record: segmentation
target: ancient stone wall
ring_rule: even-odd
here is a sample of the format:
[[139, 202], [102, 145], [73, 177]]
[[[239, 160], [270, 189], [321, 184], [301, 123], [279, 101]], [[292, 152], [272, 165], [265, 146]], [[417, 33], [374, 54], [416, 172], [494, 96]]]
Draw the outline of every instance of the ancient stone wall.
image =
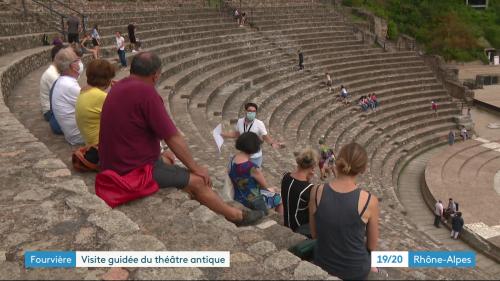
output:
[[440, 56], [432, 55], [421, 55], [424, 61], [432, 70], [440, 81], [441, 81], [452, 97], [471, 103], [474, 97], [474, 92], [462, 85], [458, 79], [456, 70], [451, 69], [446, 67], [444, 60]]

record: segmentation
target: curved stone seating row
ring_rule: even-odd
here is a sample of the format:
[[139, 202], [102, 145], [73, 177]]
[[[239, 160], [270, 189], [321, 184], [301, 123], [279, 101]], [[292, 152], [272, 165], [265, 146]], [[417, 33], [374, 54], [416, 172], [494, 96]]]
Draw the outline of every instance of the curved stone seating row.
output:
[[[174, 28], [170, 27], [163, 29], [157, 29], [137, 32], [136, 36], [141, 40], [156, 39], [160, 37], [174, 37], [179, 35], [183, 35], [195, 33], [201, 33], [214, 30], [225, 30], [235, 28], [232, 24], [223, 23], [225, 24], [215, 24], [200, 26], [178, 27]], [[103, 36], [101, 40], [104, 45], [111, 46], [116, 43], [115, 34], [111, 35]], [[128, 35], [124, 34], [124, 37], [128, 37]]]
[[[321, 82], [317, 81], [309, 87], [307, 87], [300, 92], [303, 94], [307, 94], [307, 96], [299, 95], [297, 96], [293, 95], [287, 98], [284, 102], [292, 102], [292, 112], [295, 112], [296, 109], [300, 109], [306, 116], [311, 117], [314, 115], [318, 115], [331, 112], [331, 105], [334, 105], [339, 95], [338, 84], [334, 85], [336, 86], [333, 92], [328, 92], [325, 85], [320, 86], [319, 89], [320, 93], [311, 92], [312, 89], [318, 88]], [[388, 75], [392, 74], [393, 78], [397, 72], [393, 70], [379, 71], [375, 72], [369, 69], [366, 71], [361, 71], [362, 67], [357, 67], [353, 69], [360, 70], [356, 75], [343, 75], [338, 77], [346, 80], [340, 80], [351, 84], [350, 92], [354, 99], [362, 94], [366, 94], [367, 89], [362, 85], [371, 85], [377, 76]], [[287, 114], [284, 116], [280, 116], [284, 122], [284, 127], [297, 127], [299, 132], [304, 128], [308, 128], [311, 132], [319, 122], [306, 125], [305, 124], [308, 119], [300, 118], [303, 116], [295, 116], [292, 114]], [[270, 116], [270, 123], [281, 119], [276, 116]], [[372, 74], [374, 79], [368, 80], [362, 78], [368, 74]], [[289, 135], [290, 131], [288, 131], [286, 135], [293, 136], [297, 135], [297, 139], [303, 138], [296, 133]], [[301, 121], [290, 122], [291, 117], [292, 118]], [[383, 98], [385, 92], [381, 92], [382, 98]], [[405, 74], [404, 71], [398, 73]], [[345, 70], [349, 71], [349, 67]], [[355, 80], [358, 83], [354, 84]]]
[[[311, 100], [318, 106], [307, 107], [311, 109], [310, 113], [314, 118], [311, 123], [306, 124], [304, 121], [308, 121], [307, 119], [299, 120], [299, 131], [291, 135], [296, 135], [298, 140], [299, 139], [316, 142], [319, 136], [325, 134], [327, 130], [326, 126], [330, 126], [331, 123], [327, 122], [326, 118], [328, 118], [337, 112], [332, 110], [328, 110], [329, 105], [333, 105], [336, 104], [337, 96], [324, 91], [315, 100]], [[411, 82], [411, 80], [404, 80], [405, 76], [391, 75], [393, 76], [386, 76], [386, 79], [385, 83], [380, 83], [372, 87], [372, 83], [376, 83], [376, 79], [366, 80], [361, 79], [352, 84], [352, 88], [351, 93], [353, 97], [353, 100], [362, 95], [375, 91], [383, 96], [387, 93], [384, 90], [391, 87], [396, 87], [399, 85], [404, 85]], [[344, 106], [337, 103], [338, 110], [342, 110], [351, 109]], [[306, 127], [308, 134], [304, 136], [300, 134]], [[355, 112], [359, 112], [357, 105], [354, 105]], [[413, 74], [406, 74], [406, 76], [411, 78]], [[388, 94], [394, 93], [392, 91], [388, 90]], [[325, 108], [325, 110], [318, 111], [318, 109]], [[329, 127], [330, 131], [335, 128]]]
[[112, 11], [118, 13], [153, 12], [159, 9], [170, 9], [189, 10], [207, 7], [208, 2], [201, 0], [172, 0], [166, 1], [162, 0], [152, 1], [127, 1], [124, 3], [120, 1], [94, 0], [90, 1], [86, 0], [80, 0], [81, 4], [74, 0], [69, 0], [67, 4], [85, 13], [92, 13], [96, 11], [104, 11], [102, 10]]
[[[193, 12], [187, 11], [179, 13], [168, 11], [156, 14], [137, 17], [131, 14], [132, 17], [113, 17], [109, 18], [103, 17], [99, 17], [89, 20], [88, 26], [89, 30], [94, 24], [100, 25], [103, 48], [103, 53], [106, 55], [113, 54], [110, 49], [114, 48], [115, 41], [114, 36], [114, 31], [121, 31], [124, 37], [127, 37], [126, 27], [129, 23], [134, 22], [140, 26], [136, 36], [147, 43], [147, 39], [153, 38], [160, 35], [177, 31], [179, 35], [182, 32], [196, 32], [193, 28], [186, 30], [175, 28], [165, 29], [160, 27], [175, 26], [180, 24], [193, 25], [202, 31], [212, 28], [200, 26], [207, 23], [219, 24], [222, 22], [219, 14], [213, 9], [201, 9]], [[35, 30], [38, 32], [23, 33], [18, 31], [16, 35], [0, 37], [0, 55], [42, 45], [43, 34], [47, 34], [50, 40], [58, 34], [55, 32], [47, 32], [44, 28]], [[149, 22], [160, 22], [163, 24], [155, 25], [148, 25]], [[140, 23], [147, 23], [142, 30]], [[200, 19], [198, 22], [192, 19]], [[36, 25], [42, 27], [44, 25]], [[227, 28], [230, 25], [226, 24]]]
[[[344, 68], [347, 75], [351, 71], [357, 71], [360, 69], [355, 67], [351, 68], [351, 66], [361, 66], [361, 68], [374, 63], [379, 63], [384, 60], [373, 59], [375, 60], [364, 61], [356, 56], [352, 56], [353, 62], [339, 63], [346, 59], [342, 58], [334, 59], [329, 58], [321, 60], [317, 60], [307, 65], [309, 71], [316, 71], [320, 72], [322, 77], [324, 72], [329, 71], [329, 69], [334, 69], [332, 65], [338, 63], [336, 66], [340, 66]], [[285, 76], [282, 80], [287, 82], [286, 87], [282, 87], [275, 93], [283, 95], [286, 94], [288, 90], [296, 90], [300, 88], [297, 86], [306, 86], [308, 85], [303, 83], [312, 77], [307, 74], [293, 72], [290, 72], [293, 76], [289, 78]], [[258, 92], [248, 98], [251, 100], [259, 100], [265, 104], [272, 99], [269, 95], [263, 95], [262, 97], [263, 92]], [[320, 80], [316, 80], [312, 87], [317, 87]], [[266, 90], [267, 94], [273, 93], [267, 89]], [[293, 79], [297, 77], [297, 80]], [[292, 83], [288, 83], [289, 80]]]
[[[228, 40], [235, 38], [236, 41], [239, 35], [244, 35], [245, 31], [238, 29], [230, 28], [228, 29], [221, 29], [213, 30], [206, 32], [201, 32], [191, 33], [169, 36], [161, 36], [153, 38], [147, 39], [141, 41], [143, 48], [160, 53], [162, 50], [175, 48], [183, 44], [188, 46], [191, 44], [195, 45], [198, 44], [204, 44], [204, 42], [210, 42], [208, 43], [219, 42], [223, 39]], [[110, 56], [114, 54], [113, 47], [107, 47], [103, 49], [103, 53], [105, 53]], [[131, 58], [133, 54], [128, 53], [126, 58]]]
[[[405, 210], [401, 203], [398, 199], [396, 191], [397, 181], [397, 174], [407, 160], [417, 154], [419, 150], [423, 150], [430, 149], [436, 146], [441, 145], [445, 142], [444, 138], [449, 130], [456, 127], [455, 122], [449, 122], [443, 123], [440, 119], [439, 124], [419, 129], [413, 129], [411, 133], [399, 138], [399, 142], [391, 144], [385, 143], [383, 147], [379, 148], [371, 160], [372, 167], [370, 171], [375, 177], [380, 179], [380, 185], [383, 189], [384, 194], [391, 203], [391, 207], [399, 211], [404, 214]], [[415, 125], [416, 128], [420, 126]]]
[[[294, 71], [295, 65], [294, 66], [295, 59], [289, 59], [285, 66], [281, 68], [266, 72], [259, 76], [251, 79], [251, 83], [252, 89], [239, 88], [226, 98], [222, 101], [216, 99], [211, 103], [207, 105], [207, 113], [217, 112], [221, 112], [221, 116], [224, 116], [229, 119], [235, 119], [240, 112], [241, 108], [241, 100], [245, 101], [255, 101], [262, 92], [273, 92], [273, 89], [285, 89], [290, 84], [296, 82], [303, 81], [304, 77], [309, 77], [309, 75]], [[361, 45], [347, 45], [354, 48]], [[307, 51], [310, 53], [315, 52], [312, 50]], [[337, 48], [339, 49], [345, 48], [341, 46]], [[331, 49], [336, 50], [337, 46]], [[238, 100], [234, 99], [237, 95]], [[318, 50], [322, 52], [323, 48]]]
[[494, 212], [489, 211], [496, 209], [499, 203], [498, 180], [494, 181], [500, 166], [500, 144], [495, 141], [491, 141], [480, 138], [463, 142], [459, 138], [456, 144], [444, 150], [429, 161], [425, 171], [425, 182], [422, 186], [422, 191], [425, 200], [429, 207], [434, 206], [436, 200], [441, 199], [446, 206], [447, 198], [452, 198], [459, 203], [459, 209], [463, 214], [465, 222], [464, 232], [461, 237], [476, 249], [483, 251], [490, 257], [500, 263], [500, 222]]
[[[195, 20], [195, 16], [201, 14], [205, 14], [209, 11], [216, 11], [208, 7], [196, 7], [189, 9], [179, 8], [168, 6], [168, 2], [165, 2], [166, 6], [162, 7], [155, 8], [154, 10], [144, 10], [146, 9], [139, 10], [135, 9], [130, 11], [124, 10], [116, 11], [108, 7], [104, 9], [95, 9], [88, 13], [86, 15], [89, 21], [97, 20], [105, 18], [109, 18], [110, 19], [123, 17], [126, 18], [142, 17], [157, 16], [175, 16], [177, 15], [181, 17], [186, 16], [191, 17]], [[148, 6], [145, 2], [143, 6]]]
[[[329, 110], [329, 106], [336, 103], [339, 92], [337, 86], [332, 94], [326, 90], [326, 86], [322, 86], [321, 89], [324, 93], [319, 94], [312, 99], [308, 99], [305, 103], [300, 105], [303, 108], [302, 112], [298, 115], [287, 115], [284, 120], [288, 124], [292, 124], [291, 127], [298, 127], [297, 131], [300, 132], [307, 129], [312, 131], [314, 125], [319, 123], [314, 121], [317, 116], [321, 116], [324, 111]], [[388, 89], [383, 86], [381, 86], [376, 89], [372, 88], [369, 90], [376, 90], [381, 103], [383, 103], [385, 96], [391, 93], [398, 94], [405, 93], [402, 91], [395, 91], [400, 88], [394, 88]], [[383, 64], [383, 66], [388, 67], [389, 70], [385, 70], [374, 72], [375, 74], [382, 73], [393, 74], [400, 70], [400, 73], [405, 73], [408, 69], [403, 70], [399, 68], [400, 64]], [[351, 94], [363, 94], [365, 90], [361, 87], [361, 91], [354, 89], [350, 90]], [[374, 66], [367, 68], [368, 73], [372, 73], [370, 68], [380, 68], [379, 64]], [[289, 132], [293, 135], [297, 135], [297, 133]], [[351, 110], [358, 111], [356, 107]], [[402, 89], [413, 89], [408, 87]], [[415, 91], [419, 89], [414, 87]], [[308, 118], [304, 118], [307, 114]], [[297, 109], [299, 105], [296, 105]]]
[[43, 23], [43, 22], [21, 16], [19, 16], [20, 18], [7, 22], [0, 22], [0, 37], [7, 36], [15, 36], [21, 34], [34, 33], [47, 32], [51, 32], [53, 31], [51, 27]]
[[[424, 83], [431, 84], [436, 81], [429, 77], [425, 80], [415, 81], [414, 74], [410, 73], [401, 76], [396, 74], [390, 76], [386, 76], [385, 80], [373, 86], [366, 80], [358, 80], [351, 84], [351, 91], [353, 95], [350, 103], [354, 109], [360, 109], [357, 105], [357, 100], [360, 96], [375, 92], [376, 93], [380, 92], [383, 95], [392, 95], [392, 93], [397, 93], [402, 94], [403, 92], [401, 92], [410, 88], [403, 88], [406, 86], [414, 86], [421, 85], [421, 87], [426, 87]], [[324, 132], [326, 128], [323, 127], [317, 128], [326, 122], [325, 118], [329, 118], [330, 116], [324, 114], [324, 111], [319, 111], [320, 116], [315, 116], [314, 123], [310, 124], [310, 134], [306, 137], [310, 140], [313, 134], [322, 134], [320, 132]], [[351, 108], [344, 106], [339, 108], [339, 110], [347, 110]], [[330, 95], [329, 100], [333, 101], [337, 98]], [[373, 80], [369, 82], [376, 83], [374, 78]], [[359, 112], [362, 110], [354, 110], [354, 112]], [[335, 114], [332, 111], [330, 115]], [[324, 92], [323, 95], [327, 95]], [[334, 129], [333, 127], [329, 129]]]
[[[299, 0], [292, 0], [288, 1], [284, 0], [275, 0], [277, 1], [269, 0], [252, 0], [250, 1], [246, 1], [243, 3], [244, 7], [258, 7], [265, 8], [288, 9], [308, 7], [317, 7], [320, 2], [316, 0], [307, 1]], [[238, 7], [239, 1], [237, 0], [230, 0], [226, 2], [230, 3], [230, 5], [234, 7]]]
[[[233, 97], [237, 96], [241, 100], [251, 100], [256, 101], [262, 104], [262, 108], [268, 106], [268, 101], [263, 101], [258, 99], [259, 93], [263, 91], [272, 92], [272, 89], [278, 87], [285, 90], [286, 86], [280, 83], [281, 82], [291, 83], [289, 82], [299, 82], [295, 79], [302, 79], [303, 77], [302, 73], [298, 73], [293, 70], [292, 63], [286, 61], [281, 68], [269, 70], [255, 77], [247, 77], [251, 84], [252, 90], [244, 92], [247, 85], [244, 85], [236, 89], [227, 97], [222, 97], [223, 100], [215, 98], [212, 102], [207, 104], [207, 113], [209, 114], [217, 112], [221, 112], [221, 115], [231, 119], [236, 117], [241, 107], [240, 101], [236, 101]], [[280, 102], [280, 99], [271, 99], [269, 102]], [[313, 53], [314, 51], [310, 49], [309, 53]], [[229, 113], [228, 110], [232, 111], [233, 114]], [[322, 52], [322, 48], [317, 51]]]

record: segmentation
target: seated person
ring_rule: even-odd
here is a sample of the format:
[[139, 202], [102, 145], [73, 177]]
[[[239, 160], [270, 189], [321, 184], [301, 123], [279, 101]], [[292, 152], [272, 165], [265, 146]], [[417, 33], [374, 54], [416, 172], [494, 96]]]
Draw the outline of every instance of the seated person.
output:
[[245, 132], [239, 136], [236, 142], [236, 149], [240, 151], [234, 155], [230, 163], [229, 177], [234, 187], [234, 199], [251, 209], [263, 211], [267, 213], [267, 209], [274, 208], [278, 213], [283, 214], [283, 207], [280, 196], [276, 188], [269, 188], [267, 183], [261, 170], [258, 166], [251, 161], [250, 156], [260, 150], [261, 142], [260, 138], [254, 132]]
[[317, 240], [314, 250], [314, 263], [330, 274], [344, 280], [366, 280], [370, 271], [378, 272], [382, 276], [387, 277], [386, 272], [371, 267], [370, 252], [376, 250], [378, 241], [379, 226], [379, 212], [378, 199], [363, 189], [357, 178], [366, 170], [368, 162], [368, 156], [364, 148], [354, 142], [343, 146], [338, 155], [335, 168], [338, 177], [323, 185], [314, 186], [310, 191], [309, 210], [309, 223], [312, 237]]
[[366, 105], [366, 100], [363, 96], [361, 97], [360, 98], [358, 102], [359, 105], [363, 111], [367, 111], [368, 107], [367, 103]]
[[81, 42], [81, 48], [83, 53], [91, 53], [94, 59], [97, 59], [98, 57], [98, 49], [94, 46], [93, 39], [90, 33], [86, 32]]
[[61, 75], [54, 84], [51, 100], [52, 104], [52, 110], [55, 118], [67, 142], [72, 145], [83, 144], [84, 142], [76, 123], [75, 112], [75, 105], [81, 89], [77, 80], [84, 70], [84, 66], [80, 58], [72, 48], [64, 48], [59, 51], [55, 57], [54, 64]]
[[[206, 168], [195, 162], [184, 138], [171, 119], [167, 112], [162, 98], [154, 88], [161, 76], [162, 64], [158, 55], [150, 52], [142, 52], [135, 55], [132, 59], [130, 70], [130, 75], [114, 84], [107, 96], [102, 108], [99, 138], [99, 163], [101, 171], [96, 177], [96, 194], [112, 207], [152, 194], [160, 188], [177, 188], [189, 194], [192, 199], [196, 200], [216, 213], [223, 215], [226, 219], [240, 226], [254, 224], [265, 215], [263, 211], [240, 210], [225, 203], [214, 191], [211, 187], [211, 180]], [[161, 154], [160, 140], [163, 140], [175, 156], [183, 163], [185, 167], [178, 166], [165, 162]]]
[[242, 12], [240, 16], [240, 20], [239, 24], [240, 22], [240, 27], [242, 27], [246, 22], [246, 14], [244, 11], [243, 14]]
[[463, 140], [464, 141], [466, 141], [468, 138], [468, 133], [465, 127], [464, 126], [461, 130], [461, 133], [460, 133]]
[[322, 136], [319, 141], [319, 161], [318, 163], [321, 175], [320, 178], [322, 180], [328, 177], [331, 171], [333, 173], [332, 168], [331, 170], [332, 163], [331, 165], [333, 154], [333, 149], [329, 147], [325, 144], [325, 140]]
[[318, 156], [317, 152], [311, 149], [306, 149], [296, 154], [296, 159], [297, 167], [294, 172], [285, 174], [281, 182], [281, 194], [283, 198], [284, 214], [284, 225], [288, 227], [294, 231], [302, 234], [311, 237], [309, 226], [309, 217], [308, 206], [310, 195], [310, 191], [314, 185], [310, 181], [314, 175], [315, 169], [318, 162]]
[[238, 9], [235, 9], [233, 15], [233, 19], [237, 21], [239, 25], [240, 17], [240, 13]]
[[371, 97], [371, 95], [370, 93], [366, 99], [368, 105], [370, 109], [372, 109], [373, 112], [375, 109], [375, 104]]
[[378, 101], [376, 96], [375, 93], [372, 93], [371, 97], [369, 98], [371, 99], [373, 103], [375, 108], [378, 107]]
[[75, 112], [77, 125], [85, 142], [85, 146], [88, 148], [88, 152], [85, 154], [85, 158], [92, 163], [97, 164], [98, 160], [97, 148], [99, 140], [100, 118], [102, 109], [107, 93], [105, 92], [110, 86], [115, 74], [115, 68], [108, 60], [97, 59], [90, 62], [86, 71], [87, 81], [88, 86], [84, 87], [77, 99]]
[[53, 62], [57, 53], [63, 48], [62, 45], [55, 45], [51, 51], [51, 55], [52, 63], [45, 71], [42, 75], [40, 79], [40, 100], [42, 111], [45, 121], [49, 121], [51, 116], [49, 95], [50, 97], [50, 91], [54, 83], [60, 76], [58, 71], [56, 67]]

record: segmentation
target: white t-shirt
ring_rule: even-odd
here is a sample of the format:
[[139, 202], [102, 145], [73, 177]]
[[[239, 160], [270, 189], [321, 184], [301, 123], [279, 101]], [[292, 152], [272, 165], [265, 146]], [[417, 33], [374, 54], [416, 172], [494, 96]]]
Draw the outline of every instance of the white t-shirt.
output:
[[75, 114], [75, 105], [81, 89], [76, 79], [69, 76], [61, 76], [56, 82], [53, 93], [52, 102], [54, 115], [64, 134], [66, 140], [72, 145], [85, 143], [77, 126]]
[[435, 215], [440, 215], [438, 216], [442, 215], [443, 211], [443, 207], [442, 203], [438, 202], [437, 202], [435, 206]]
[[43, 114], [44, 113], [50, 110], [50, 99], [49, 101], [50, 90], [52, 86], [55, 81], [59, 76], [59, 74], [55, 66], [51, 64], [45, 71], [42, 75], [40, 79], [40, 99], [42, 110]]
[[[236, 131], [238, 131], [241, 135], [245, 132], [252, 132], [256, 134], [261, 138], [266, 135], [267, 135], [267, 131], [265, 126], [263, 122], [262, 121], [258, 119], [253, 119], [255, 120], [247, 125], [245, 125], [245, 117], [238, 119], [238, 121], [236, 125]], [[260, 151], [252, 155], [251, 154], [251, 158], [258, 158], [262, 156], [262, 150], [260, 150]]]
[[[120, 38], [115, 37], [116, 41], [116, 45], [118, 49], [123, 51], [125, 49], [125, 45], [124, 44], [125, 40], [123, 36], [118, 37]], [[123, 47], [120, 47], [121, 46]]]

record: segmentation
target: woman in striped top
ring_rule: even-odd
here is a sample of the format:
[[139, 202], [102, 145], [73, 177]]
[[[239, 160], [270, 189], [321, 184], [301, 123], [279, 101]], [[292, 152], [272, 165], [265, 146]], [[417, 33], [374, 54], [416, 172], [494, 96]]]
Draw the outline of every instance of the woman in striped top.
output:
[[281, 184], [281, 192], [284, 208], [284, 225], [290, 228], [294, 231], [310, 237], [309, 222], [309, 215], [308, 206], [310, 195], [310, 191], [313, 185], [310, 181], [314, 175], [315, 168], [318, 164], [318, 155], [315, 150], [308, 148], [299, 153], [296, 154], [297, 169], [293, 172], [284, 174]]

